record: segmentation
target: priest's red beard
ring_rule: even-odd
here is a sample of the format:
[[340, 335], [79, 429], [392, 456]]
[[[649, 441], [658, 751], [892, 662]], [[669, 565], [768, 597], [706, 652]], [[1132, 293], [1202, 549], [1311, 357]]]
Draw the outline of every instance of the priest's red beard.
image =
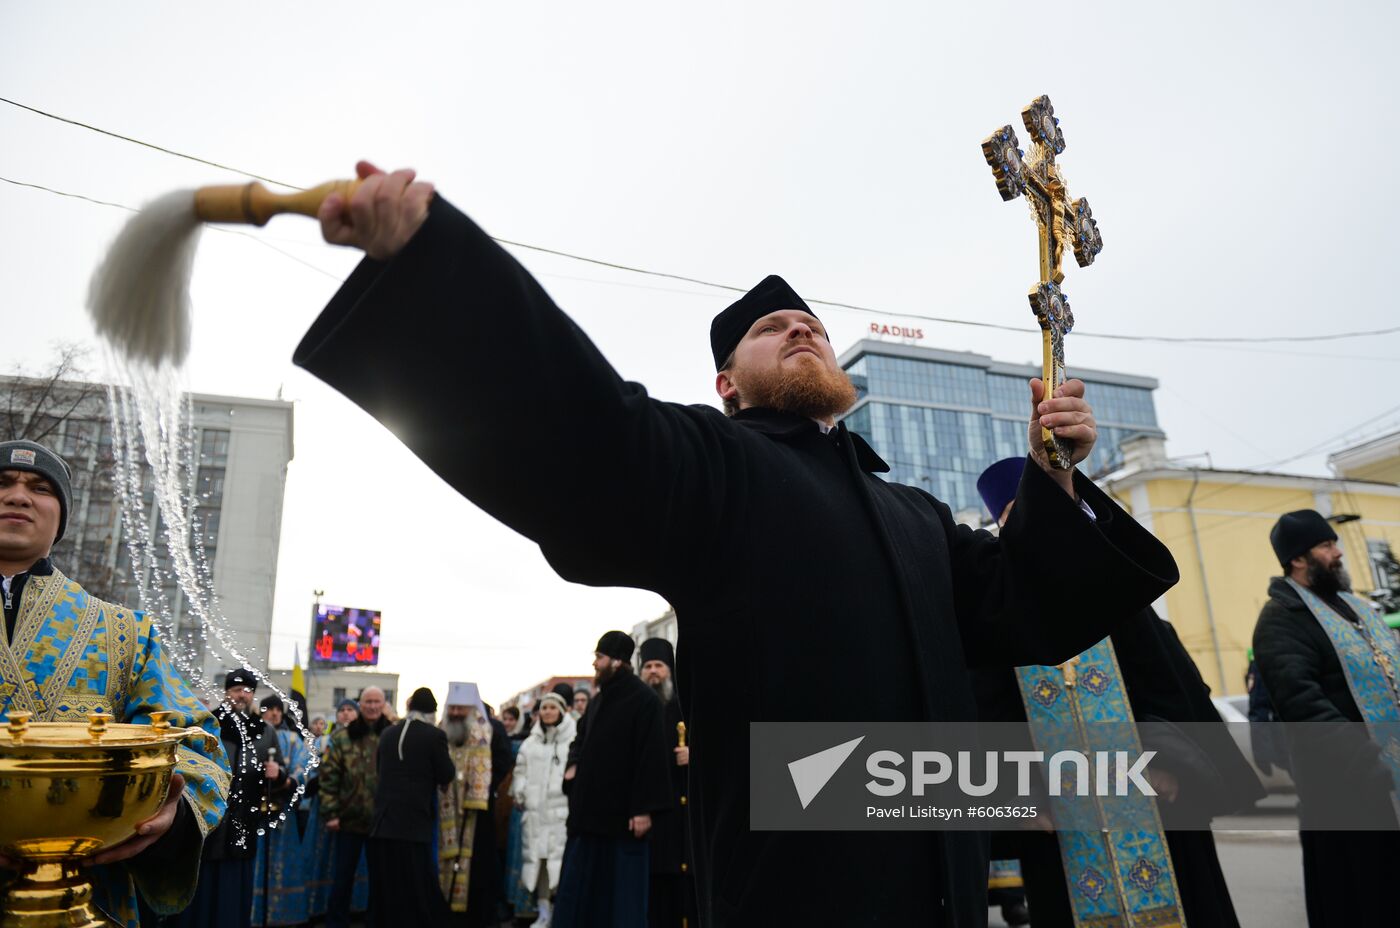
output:
[[817, 420], [826, 420], [846, 412], [857, 400], [856, 390], [845, 371], [832, 369], [814, 357], [809, 361], [798, 355], [795, 363], [764, 369], [730, 372], [744, 405], [778, 410]]

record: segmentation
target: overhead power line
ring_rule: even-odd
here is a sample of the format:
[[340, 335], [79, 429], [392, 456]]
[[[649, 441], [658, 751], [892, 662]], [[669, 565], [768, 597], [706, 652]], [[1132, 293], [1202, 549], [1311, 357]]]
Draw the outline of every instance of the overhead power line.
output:
[[217, 162], [175, 150], [53, 113], [0, 96], [0, 101], [41, 116], [154, 150], [166, 154], [259, 180], [279, 186], [295, 189], [304, 189], [292, 185]]
[[[1077, 332], [1078, 337], [1120, 341], [1189, 344], [1232, 344], [1310, 342], [1386, 335], [1400, 332], [1400, 325], [1376, 329], [1303, 335], [1240, 336], [1186, 336], [1140, 335], [1121, 333]], [[57, 114], [1, 96], [0, 101], [31, 113], [154, 150], [162, 153], [294, 190], [302, 190], [306, 188], [230, 165], [193, 155]], [[498, 243], [630, 273], [689, 283], [731, 292], [746, 293], [748, 288], [614, 262], [523, 242], [493, 237]], [[807, 299], [807, 303], [859, 312], [946, 324], [1022, 333], [1040, 332], [1037, 328], [939, 316], [908, 311], [884, 309], [831, 300]], [[27, 186], [57, 194], [130, 210], [131, 207], [60, 191], [38, 185], [6, 180], [19, 186]]]

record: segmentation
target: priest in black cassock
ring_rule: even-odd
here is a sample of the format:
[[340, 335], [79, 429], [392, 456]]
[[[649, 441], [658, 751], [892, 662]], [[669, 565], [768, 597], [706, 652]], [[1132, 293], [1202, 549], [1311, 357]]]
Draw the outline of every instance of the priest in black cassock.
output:
[[641, 678], [659, 696], [664, 708], [664, 736], [668, 752], [667, 761], [674, 807], [654, 817], [650, 838], [650, 893], [648, 903], [649, 928], [681, 928], [685, 925], [698, 923], [691, 872], [687, 819], [689, 746], [681, 744], [684, 721], [674, 681], [674, 648], [667, 638], [648, 638], [638, 648]]
[[366, 846], [371, 896], [374, 902], [369, 921], [377, 928], [411, 925], [427, 928], [444, 928], [450, 921], [450, 910], [439, 883], [438, 861], [434, 853], [437, 834], [439, 791], [452, 783], [457, 773], [450, 754], [446, 732], [436, 725], [437, 701], [429, 689], [420, 687], [408, 698], [406, 716], [380, 733], [375, 758], [378, 780], [374, 800], [374, 819]]
[[[1210, 700], [1210, 690], [1173, 628], [1147, 605], [1114, 628], [1110, 637], [1134, 720], [1143, 727], [1143, 747], [1158, 753], [1149, 775], [1159, 796], [1158, 807], [1186, 921], [1193, 928], [1239, 928], [1210, 827], [1211, 818], [1249, 808], [1266, 793]], [[992, 840], [996, 855], [1019, 858], [1031, 923], [1036, 928], [1074, 925], [1074, 916], [1059, 844], [1053, 832], [1032, 829], [997, 833]], [[1015, 673], [1010, 668], [976, 668], [972, 676], [982, 722], [1025, 723], [1028, 717]], [[1022, 459], [1005, 459], [992, 465], [979, 477], [978, 488], [989, 511], [1004, 528], [1014, 510], [1023, 468]], [[1170, 780], [1154, 780], [1161, 771]]]
[[569, 799], [566, 843], [551, 925], [555, 928], [643, 928], [647, 923], [650, 830], [656, 815], [670, 810], [671, 799], [660, 701], [634, 673], [630, 661], [635, 645], [631, 637], [620, 631], [609, 631], [600, 638], [595, 653], [595, 696], [588, 709], [586, 732], [575, 736], [563, 775], [563, 788]]
[[1283, 574], [1271, 578], [1252, 640], [1260, 674], [1280, 721], [1288, 724], [1284, 731], [1292, 775], [1297, 785], [1305, 901], [1309, 928], [1386, 928], [1397, 924], [1397, 905], [1391, 882], [1400, 870], [1400, 820], [1396, 813], [1397, 778], [1381, 744], [1400, 707], [1394, 679], [1400, 660], [1395, 638], [1369, 602], [1353, 594], [1339, 539], [1331, 522], [1316, 510], [1298, 510], [1281, 515], [1268, 535]]
[[[1079, 380], [1044, 398], [1038, 380], [1028, 386], [1028, 430], [1036, 436], [1012, 517], [999, 538], [956, 525], [947, 506], [927, 493], [879, 479], [888, 466], [837, 418], [856, 397], [817, 316], [781, 278], [770, 277], [714, 318], [710, 338], [718, 392], [728, 411], [662, 402], [622, 377], [530, 274], [468, 218], [407, 171], [386, 175], [361, 162], [363, 183], [351, 200], [329, 197], [320, 214], [326, 240], [362, 248], [368, 254], [308, 331], [293, 359], [383, 421], [442, 478], [495, 517], [538, 543], [553, 567], [569, 581], [655, 590], [675, 607], [678, 621], [677, 678], [693, 738], [689, 798], [702, 924], [986, 924], [987, 841], [979, 832], [781, 833], [749, 830], [749, 721], [968, 721], [976, 718], [968, 663], [1058, 663], [1083, 650], [1163, 593], [1178, 577], [1170, 553], [1079, 472], [1053, 470], [1038, 443], [1041, 422], [1075, 444], [1076, 462], [1089, 453], [1097, 433]], [[844, 698], [815, 704], [801, 680], [839, 681]], [[659, 346], [668, 329], [663, 309], [652, 320]]]

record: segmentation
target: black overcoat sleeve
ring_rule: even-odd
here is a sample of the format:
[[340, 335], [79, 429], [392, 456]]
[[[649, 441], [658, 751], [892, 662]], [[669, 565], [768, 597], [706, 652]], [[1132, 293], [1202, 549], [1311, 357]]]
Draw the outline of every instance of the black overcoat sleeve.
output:
[[446, 732], [438, 728], [430, 728], [431, 735], [430, 762], [434, 782], [440, 787], [448, 785], [455, 779], [456, 771], [449, 751]]
[[1271, 599], [1262, 610], [1252, 639], [1259, 675], [1265, 682], [1272, 704], [1280, 719], [1287, 722], [1344, 722], [1349, 720], [1324, 691], [1321, 681], [1329, 664], [1335, 661], [1335, 651], [1312, 616], [1287, 609]]
[[633, 719], [634, 756], [638, 759], [634, 767], [628, 802], [629, 816], [655, 813], [670, 809], [674, 806], [668, 762], [671, 753], [667, 745], [664, 728], [664, 707], [659, 698], [647, 691], [639, 694], [637, 701], [641, 707]]
[[460, 211], [438, 196], [423, 227], [400, 253], [388, 263], [365, 258], [315, 322], [295, 352], [293, 361], [338, 390], [382, 422], [446, 482], [499, 520], [537, 542], [556, 569], [567, 562], [566, 578], [666, 591], [668, 570], [702, 574], [728, 506], [726, 472], [736, 443], [720, 412], [654, 401], [640, 384], [623, 381], [578, 326], [561, 311], [532, 276]]
[[[674, 601], [714, 570], [733, 514], [745, 510], [745, 475], [754, 464], [738, 430], [715, 409], [655, 402], [640, 385], [623, 381], [582, 331], [555, 305], [536, 280], [467, 217], [440, 197], [433, 201], [425, 225], [392, 261], [363, 260], [299, 344], [293, 360], [381, 420], [445, 481], [496, 518], [540, 544], [544, 555], [566, 580], [651, 589]], [[1100, 516], [1097, 526], [1036, 466], [1027, 469], [1003, 542], [955, 524], [947, 507], [929, 497], [949, 538], [956, 612], [970, 661], [1056, 664], [1092, 645], [1105, 633], [1105, 605], [1124, 616], [1149, 603], [1177, 579], [1170, 555], [1085, 478], [1076, 476], [1078, 492]]]
[[490, 787], [491, 795], [495, 796], [500, 785], [507, 775], [512, 772], [514, 759], [510, 747], [510, 741], [503, 724], [498, 719], [491, 718], [492, 735], [490, 744], [492, 764]]
[[1132, 616], [1168, 590], [1178, 579], [1177, 567], [1169, 551], [1081, 473], [1074, 473], [1074, 490], [1096, 513], [1092, 521], [1069, 495], [1031, 460], [1027, 461], [1011, 514], [998, 537], [954, 522], [947, 506], [933, 499], [951, 543], [955, 607], [968, 661], [974, 666], [1057, 665], [1093, 646], [1116, 621]]

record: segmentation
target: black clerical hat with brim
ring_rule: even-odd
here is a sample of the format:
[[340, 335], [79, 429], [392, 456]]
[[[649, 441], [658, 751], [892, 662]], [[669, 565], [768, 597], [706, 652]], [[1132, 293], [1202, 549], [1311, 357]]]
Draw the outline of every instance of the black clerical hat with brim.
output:
[[799, 310], [816, 317], [806, 303], [782, 277], [770, 275], [712, 319], [710, 334], [711, 346], [717, 372], [723, 369], [726, 362], [754, 323], [768, 314], [784, 310]]

